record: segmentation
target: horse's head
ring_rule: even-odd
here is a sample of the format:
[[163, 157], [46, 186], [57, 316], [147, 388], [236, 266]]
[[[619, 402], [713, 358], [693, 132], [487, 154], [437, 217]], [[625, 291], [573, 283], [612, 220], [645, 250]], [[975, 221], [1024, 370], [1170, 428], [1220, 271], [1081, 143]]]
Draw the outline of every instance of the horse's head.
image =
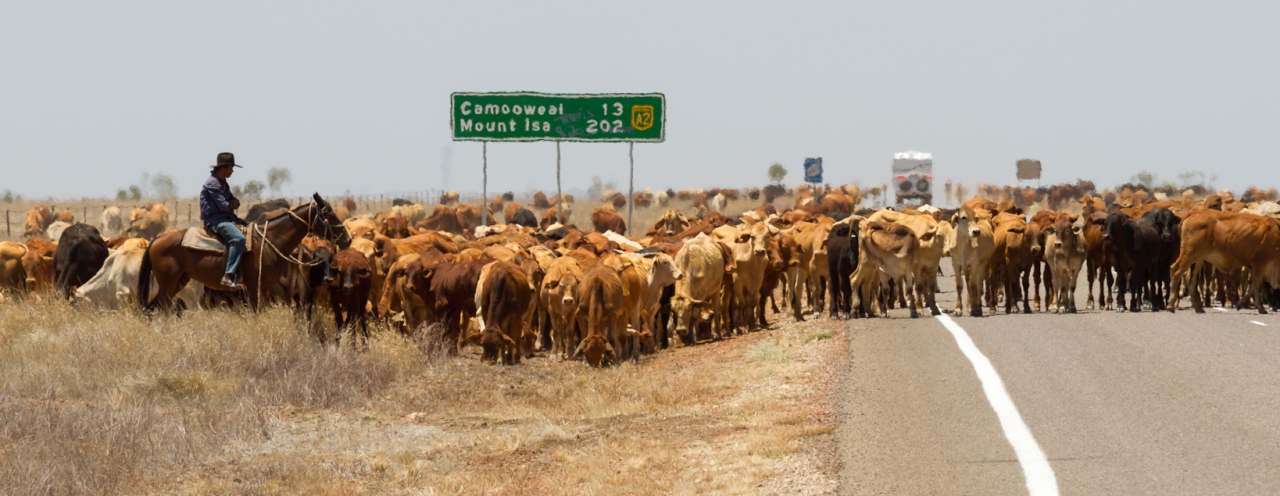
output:
[[309, 228], [311, 233], [336, 244], [344, 250], [350, 246], [352, 238], [328, 202], [316, 192], [313, 196], [314, 203], [313, 212], [310, 218]]

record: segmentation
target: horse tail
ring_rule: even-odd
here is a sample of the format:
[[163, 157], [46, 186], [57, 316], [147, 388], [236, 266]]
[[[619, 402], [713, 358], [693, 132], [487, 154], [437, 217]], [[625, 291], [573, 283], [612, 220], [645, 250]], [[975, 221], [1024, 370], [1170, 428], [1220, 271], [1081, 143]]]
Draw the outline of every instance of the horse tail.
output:
[[151, 304], [149, 295], [152, 275], [152, 264], [150, 252], [150, 248], [146, 248], [144, 252], [139, 271], [138, 291], [136, 297], [141, 309], [145, 311], [149, 309]]

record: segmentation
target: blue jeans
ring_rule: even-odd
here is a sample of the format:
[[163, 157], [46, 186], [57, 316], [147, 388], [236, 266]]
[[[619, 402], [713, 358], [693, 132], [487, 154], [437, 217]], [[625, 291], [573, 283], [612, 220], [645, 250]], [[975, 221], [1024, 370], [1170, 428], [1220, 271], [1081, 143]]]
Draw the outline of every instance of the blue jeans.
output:
[[232, 274], [233, 279], [238, 279], [238, 269], [246, 244], [244, 235], [234, 223], [230, 222], [222, 222], [217, 224], [206, 226], [212, 231], [219, 236], [228, 247], [226, 258], [226, 274]]

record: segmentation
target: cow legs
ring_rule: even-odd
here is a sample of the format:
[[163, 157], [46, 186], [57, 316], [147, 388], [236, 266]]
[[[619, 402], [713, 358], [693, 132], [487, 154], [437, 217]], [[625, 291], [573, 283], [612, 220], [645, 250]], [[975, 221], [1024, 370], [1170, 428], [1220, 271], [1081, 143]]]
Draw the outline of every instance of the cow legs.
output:
[[975, 317], [981, 317], [983, 312], [982, 309], [982, 285], [985, 279], [986, 267], [978, 265], [973, 267], [972, 272], [966, 272], [966, 280], [969, 292], [968, 299], [970, 307], [970, 316]]
[[1116, 309], [1121, 312], [1126, 311], [1125, 300], [1126, 291], [1128, 291], [1129, 275], [1129, 271], [1121, 269], [1116, 271], [1117, 273], [1117, 282]]
[[[1095, 300], [1093, 291], [1095, 279], [1098, 278], [1099, 269], [1097, 265], [1091, 261], [1087, 263], [1086, 273], [1088, 288], [1088, 294], [1086, 304], [1086, 309], [1091, 310], [1095, 308]], [[1099, 288], [1099, 295], [1101, 298], [1101, 288]]]
[[[1023, 313], [1028, 314], [1033, 313], [1029, 305], [1028, 297], [1029, 287], [1028, 289], [1030, 270], [1019, 270], [1016, 272], [1021, 274], [1021, 286], [1019, 294], [1023, 307]], [[1017, 286], [1018, 283], [1018, 279], [1015, 275], [1014, 285]]]
[[958, 316], [963, 313], [963, 308], [964, 284], [968, 276], [963, 266], [953, 263], [953, 270], [955, 277], [956, 292], [955, 294], [956, 302], [953, 314]]
[[1032, 273], [1033, 271], [1034, 306], [1037, 311], [1047, 311], [1050, 298], [1050, 292], [1048, 282], [1048, 272], [1046, 269], [1046, 279], [1044, 307], [1041, 304], [1040, 287], [1041, 283], [1041, 264], [1038, 262], [1033, 262]]
[[1252, 277], [1250, 294], [1259, 314], [1264, 315], [1268, 313], [1266, 306], [1268, 299], [1263, 291], [1263, 286], [1265, 279], [1259, 270], [1249, 270]]

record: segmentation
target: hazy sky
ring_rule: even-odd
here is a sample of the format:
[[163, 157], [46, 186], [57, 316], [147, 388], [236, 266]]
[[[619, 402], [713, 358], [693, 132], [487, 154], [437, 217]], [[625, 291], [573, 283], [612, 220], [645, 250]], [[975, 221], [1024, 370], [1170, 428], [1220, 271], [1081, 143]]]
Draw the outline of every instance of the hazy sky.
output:
[[[481, 143], [450, 141], [449, 94], [454, 91], [664, 92], [669, 106], [666, 143], [636, 145], [636, 184], [656, 188], [764, 184], [768, 164], [779, 160], [792, 171], [786, 183], [799, 182], [805, 156], [823, 156], [829, 182], [886, 182], [892, 153], [911, 149], [932, 152], [938, 178], [1012, 183], [1016, 158], [1041, 158], [1045, 183], [1092, 179], [1101, 186], [1118, 184], [1145, 167], [1169, 178], [1194, 169], [1219, 176], [1218, 186], [1280, 185], [1276, 144], [1280, 131], [1280, 8], [1277, 2], [655, 2], [157, 2], [8, 2], [0, 7], [0, 186], [31, 197], [110, 196], [145, 173], [166, 172], [178, 179], [180, 194], [195, 195], [218, 151], [232, 151], [243, 165], [232, 183], [264, 178], [267, 167], [289, 167], [295, 175], [289, 193], [369, 193], [446, 188], [480, 190]], [[489, 144], [489, 191], [554, 189], [555, 143]], [[564, 187], [584, 188], [596, 174], [626, 187], [626, 144], [562, 144]]]

